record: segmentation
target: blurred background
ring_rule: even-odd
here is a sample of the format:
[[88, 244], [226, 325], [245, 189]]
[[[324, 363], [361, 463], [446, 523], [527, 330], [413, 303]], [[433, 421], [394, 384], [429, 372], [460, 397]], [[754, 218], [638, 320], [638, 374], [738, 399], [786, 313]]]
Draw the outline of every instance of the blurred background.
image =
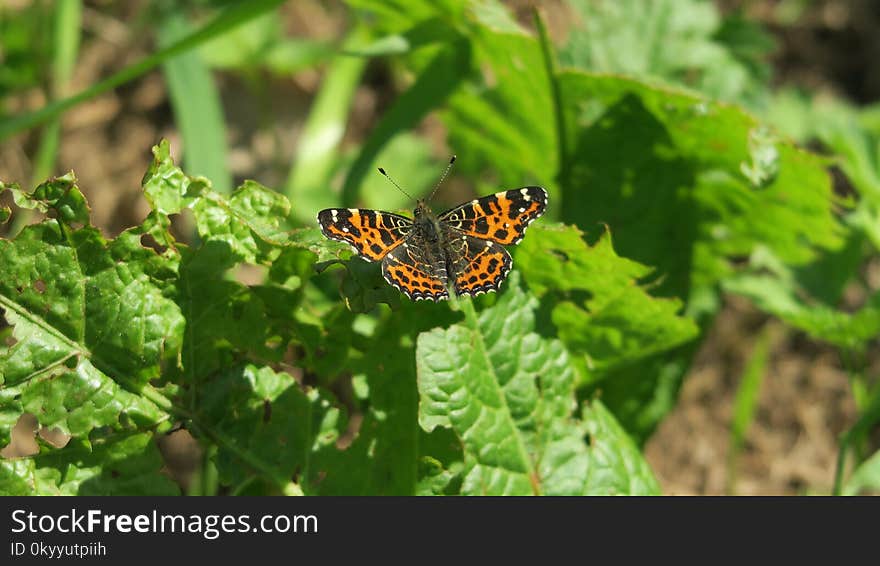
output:
[[[1, 0], [0, 17], [0, 179], [28, 187], [73, 169], [92, 209], [92, 220], [108, 237], [142, 221], [149, 209], [140, 192], [140, 181], [151, 160], [151, 148], [161, 137], [170, 139], [173, 154], [188, 173], [205, 175], [226, 192], [245, 179], [254, 179], [305, 204], [303, 221], [342, 190], [345, 175], [381, 118], [413, 81], [413, 73], [394, 57], [402, 47], [393, 41], [373, 41], [372, 28], [394, 13], [364, 16], [359, 1], [305, 0], [243, 3], [217, 1]], [[809, 150], [845, 158], [828, 162], [838, 195], [845, 198], [858, 192], [853, 183], [880, 183], [880, 4], [877, 0], [794, 0], [536, 1], [514, 0], [503, 3], [522, 27], [534, 31], [533, 6], [542, 12], [562, 63], [672, 83], [745, 107]], [[859, 414], [851, 387], [852, 370], [837, 347], [780, 323], [745, 299], [731, 294], [704, 338], [673, 409], [645, 441], [644, 450], [666, 494], [785, 494], [828, 493], [832, 488], [841, 435], [855, 425]], [[443, 121], [430, 111], [409, 131], [394, 136], [375, 158], [405, 187], [429, 188], [456, 147], [449, 146]], [[880, 264], [875, 253], [858, 266], [865, 285], [843, 293], [838, 306], [845, 311], [865, 302], [865, 294], [880, 287]], [[408, 205], [378, 174], [363, 177], [362, 205], [390, 209]], [[235, 9], [252, 18], [193, 40], [194, 49], [180, 49], [180, 41], [215, 21], [218, 14]], [[192, 443], [183, 439], [163, 447], [170, 467], [190, 465]], [[874, 338], [859, 366], [865, 376], [880, 376], [880, 355]], [[474, 192], [473, 179], [454, 175], [443, 202]], [[69, 105], [46, 119], [17, 123], [24, 115], [61, 101]], [[32, 218], [17, 215], [0, 230], [8, 238]], [[753, 397], [743, 418], [743, 396]], [[336, 56], [348, 49], [358, 56]]]

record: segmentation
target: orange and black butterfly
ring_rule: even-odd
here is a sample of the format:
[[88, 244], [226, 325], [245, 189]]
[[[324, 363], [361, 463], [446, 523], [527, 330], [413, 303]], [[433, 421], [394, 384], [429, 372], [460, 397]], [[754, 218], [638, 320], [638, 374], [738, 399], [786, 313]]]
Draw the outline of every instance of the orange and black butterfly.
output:
[[521, 241], [529, 224], [544, 213], [548, 198], [546, 190], [535, 185], [500, 192], [470, 201], [438, 215], [434, 214], [423, 199], [418, 200], [413, 219], [387, 212], [367, 209], [330, 208], [318, 212], [317, 219], [324, 235], [330, 239], [348, 243], [365, 261], [382, 261], [382, 273], [387, 282], [414, 300], [446, 300], [449, 287], [458, 295], [477, 295], [498, 289], [512, 267], [512, 258], [502, 245], [515, 245]]

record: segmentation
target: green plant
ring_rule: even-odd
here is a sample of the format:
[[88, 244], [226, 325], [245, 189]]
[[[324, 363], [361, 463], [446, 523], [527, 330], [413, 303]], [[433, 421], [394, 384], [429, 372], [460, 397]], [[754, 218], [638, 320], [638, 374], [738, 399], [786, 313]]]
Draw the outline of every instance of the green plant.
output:
[[[89, 209], [72, 173], [49, 180], [30, 193], [4, 183], [18, 209], [36, 209], [49, 217], [0, 242], [0, 304], [7, 322], [0, 357], [0, 446], [24, 412], [72, 437], [63, 449], [42, 441], [35, 457], [0, 461], [0, 491], [7, 493], [174, 493], [180, 488], [163, 475], [156, 440], [181, 425], [199, 440], [206, 456], [197, 493], [396, 494], [558, 494], [657, 493], [660, 488], [640, 452], [641, 443], [673, 406], [685, 372], [726, 291], [744, 295], [791, 326], [860, 354], [879, 330], [874, 299], [855, 315], [802, 302], [803, 290], [828, 258], [845, 258], [851, 275], [868, 252], [849, 245], [870, 209], [867, 197], [841, 219], [837, 209], [852, 204], [833, 197], [827, 159], [801, 149], [741, 107], [716, 100], [763, 101], [766, 70], [755, 62], [767, 43], [755, 27], [690, 1], [693, 18], [673, 19], [669, 3], [660, 3], [647, 25], [654, 41], [634, 46], [636, 66], [599, 66], [615, 37], [574, 35], [559, 56], [538, 13], [531, 33], [497, 1], [350, 0], [351, 29], [337, 47], [324, 42], [283, 42], [269, 20], [255, 17], [278, 4], [234, 5], [210, 24], [101, 84], [30, 115], [0, 122], [0, 137], [58, 115], [65, 107], [164, 63], [185, 137], [197, 138], [201, 127], [222, 132], [216, 112], [205, 112], [198, 127], [192, 100], [172, 84], [186, 60], [170, 58], [190, 47], [188, 64], [200, 66], [201, 93], [211, 89], [203, 64], [241, 70], [247, 66], [230, 44], [253, 54], [253, 67], [280, 69], [329, 62], [282, 194], [248, 180], [230, 193], [218, 146], [192, 172], [216, 171], [217, 179], [188, 175], [172, 162], [167, 141], [158, 144], [142, 187], [151, 212], [144, 222], [109, 240], [89, 222]], [[383, 281], [377, 268], [320, 235], [313, 218], [319, 207], [367, 205], [390, 209], [408, 204], [369, 176], [379, 159], [395, 162], [416, 197], [430, 189], [431, 151], [414, 129], [429, 115], [439, 119], [459, 157], [457, 174], [472, 181], [478, 194], [530, 184], [547, 186], [550, 207], [514, 252], [514, 270], [499, 294], [438, 304], [411, 303]], [[344, 150], [340, 144], [355, 90], [370, 59], [382, 57], [399, 78], [402, 90], [361, 144]], [[742, 444], [768, 348], [761, 343], [743, 385], [732, 442]], [[876, 393], [863, 381], [863, 419], [847, 440], [859, 447], [876, 419]], [[669, 46], [695, 54], [686, 66], [644, 58]], [[170, 226], [180, 216], [192, 220], [198, 236], [192, 244], [175, 239]], [[877, 457], [864, 462], [847, 489], [871, 486]], [[594, 24], [605, 30], [641, 3], [633, 1]], [[258, 282], [242, 283], [241, 270], [259, 273]]]

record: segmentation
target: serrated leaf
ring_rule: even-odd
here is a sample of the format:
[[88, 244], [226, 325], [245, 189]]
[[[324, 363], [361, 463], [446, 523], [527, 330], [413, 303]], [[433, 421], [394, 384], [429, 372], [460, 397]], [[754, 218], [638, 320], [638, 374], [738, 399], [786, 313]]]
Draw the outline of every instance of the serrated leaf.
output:
[[[0, 305], [13, 328], [14, 344], [0, 352], [0, 377], [6, 390], [4, 411], [28, 410], [35, 414], [43, 426], [58, 426], [62, 431], [84, 437], [96, 426], [119, 426], [123, 414], [141, 426], [166, 419], [167, 400], [146, 396], [149, 381], [159, 376], [164, 366], [173, 362], [180, 346], [184, 323], [179, 310], [166, 295], [168, 279], [174, 270], [152, 251], [142, 247], [136, 233], [128, 231], [109, 243], [92, 226], [74, 230], [50, 221], [26, 227], [14, 241], [0, 240], [0, 261], [9, 271], [0, 283]], [[8, 428], [2, 434], [8, 440]]]
[[[608, 231], [604, 232], [593, 246], [588, 246], [577, 228], [559, 225], [547, 226], [539, 224], [533, 227], [517, 250], [517, 263], [530, 287], [540, 295], [554, 291], [554, 300], [547, 303], [552, 309], [551, 318], [560, 338], [570, 353], [585, 356], [587, 368], [601, 373], [614, 367], [628, 364], [661, 351], [669, 350], [694, 338], [698, 332], [696, 323], [680, 314], [682, 303], [677, 300], [651, 297], [645, 289], [635, 283], [650, 273], [652, 269], [616, 255]], [[574, 300], [578, 293], [587, 297], [582, 300]]]
[[276, 479], [278, 485], [285, 485], [284, 479], [294, 478], [306, 491], [314, 481], [315, 472], [310, 463], [314, 453], [324, 447], [333, 447], [345, 425], [343, 414], [316, 390], [303, 391], [290, 374], [273, 372], [270, 368], [249, 364], [225, 371], [217, 378], [203, 385], [201, 395], [201, 417], [211, 424], [215, 434], [222, 437], [215, 461], [222, 483], [237, 485], [245, 481], [257, 471]]
[[269, 250], [287, 244], [287, 233], [294, 227], [289, 201], [282, 195], [252, 181], [247, 181], [231, 193], [228, 200], [212, 192], [206, 192], [203, 198], [198, 199], [193, 207], [199, 234], [205, 241], [221, 241], [227, 243], [240, 261], [257, 263], [264, 259]]
[[77, 223], [81, 225], [89, 223], [89, 209], [84, 197], [76, 184], [76, 178], [72, 171], [62, 176], [52, 179], [41, 184], [31, 193], [22, 192], [16, 184], [6, 185], [0, 182], [0, 194], [7, 190], [11, 192], [14, 202], [19, 208], [37, 210], [43, 213], [51, 213], [61, 221], [67, 224]]
[[32, 458], [0, 460], [0, 495], [179, 495], [179, 489], [171, 479], [160, 472], [163, 461], [154, 443], [152, 433], [114, 435], [95, 439], [89, 444], [74, 439], [62, 450], [44, 450], [38, 455]]
[[839, 247], [841, 228], [833, 216], [830, 180], [822, 159], [799, 150], [787, 142], [776, 142], [778, 174], [757, 189], [740, 172], [741, 164], [754, 162], [749, 149], [749, 137], [758, 125], [752, 117], [736, 107], [717, 104], [691, 94], [662, 89], [630, 79], [586, 73], [564, 72], [558, 76], [571, 135], [572, 165], [563, 180], [564, 221], [587, 227], [606, 222], [614, 234], [618, 253], [654, 267], [664, 276], [658, 291], [687, 298], [693, 285], [710, 285], [730, 271], [724, 257], [749, 254], [759, 241], [772, 248], [787, 263], [802, 264], [814, 259], [819, 251]]
[[[351, 355], [348, 369], [369, 392], [363, 408], [363, 420], [351, 445], [342, 450], [332, 449], [323, 450], [313, 459], [313, 468], [319, 476], [310, 487], [312, 493], [328, 495], [364, 495], [368, 494], [411, 495], [422, 489], [435, 489], [442, 491], [455, 483], [456, 463], [461, 457], [448, 445], [449, 435], [421, 433], [418, 424], [418, 392], [416, 385], [415, 338], [419, 332], [454, 317], [447, 309], [439, 312], [432, 305], [408, 303], [401, 305], [401, 312], [386, 317], [370, 332], [369, 339], [358, 344], [359, 356]], [[430, 470], [419, 466], [428, 458], [434, 463]]]
[[[478, 317], [464, 304], [466, 322], [420, 334], [417, 345], [417, 362], [420, 397], [420, 424], [428, 432], [439, 426], [453, 429], [465, 447], [462, 494], [575, 494], [616, 492], [620, 487], [633, 487], [635, 494], [645, 485], [616, 476], [630, 471], [626, 466], [606, 464], [611, 458], [606, 454], [598, 459], [583, 441], [589, 426], [575, 417], [574, 371], [560, 341], [543, 338], [534, 333], [537, 300], [520, 289], [517, 272], [512, 272], [504, 292], [495, 305], [482, 311]], [[606, 447], [614, 452], [624, 445], [614, 438]], [[636, 450], [625, 455], [615, 454], [619, 459], [640, 458]], [[592, 482], [592, 472], [603, 478]]]

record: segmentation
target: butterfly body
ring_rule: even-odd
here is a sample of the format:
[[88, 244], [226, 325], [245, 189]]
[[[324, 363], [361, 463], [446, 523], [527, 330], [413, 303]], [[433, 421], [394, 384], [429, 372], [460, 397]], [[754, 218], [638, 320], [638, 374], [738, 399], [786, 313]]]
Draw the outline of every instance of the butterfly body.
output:
[[438, 216], [422, 201], [418, 201], [412, 219], [388, 212], [363, 209], [326, 209], [318, 212], [318, 222], [327, 238], [348, 243], [365, 260], [382, 262], [382, 272], [385, 280], [413, 300], [429, 299], [434, 301], [447, 299], [450, 289], [458, 295], [477, 295], [498, 289], [512, 267], [512, 258], [502, 245], [516, 244], [521, 240], [528, 224], [544, 213], [548, 195], [542, 187], [524, 187], [497, 193], [465, 203]]

